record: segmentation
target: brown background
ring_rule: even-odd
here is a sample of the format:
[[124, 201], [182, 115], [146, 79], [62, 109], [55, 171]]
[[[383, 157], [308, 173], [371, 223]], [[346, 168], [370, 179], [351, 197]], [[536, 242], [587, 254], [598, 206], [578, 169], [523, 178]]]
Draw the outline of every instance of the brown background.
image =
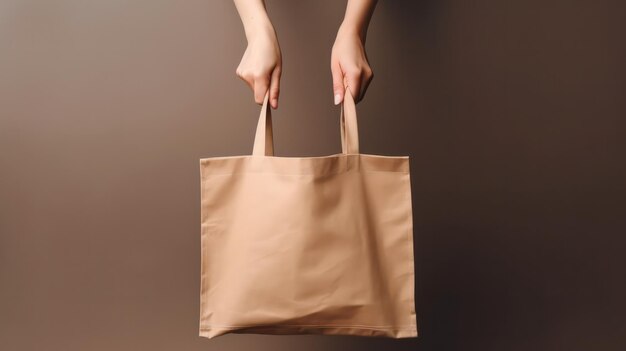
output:
[[[625, 136], [626, 97], [625, 10], [619, 1], [471, 1], [459, 0], [381, 1], [370, 26], [367, 49], [376, 76], [364, 101], [358, 105], [363, 153], [411, 156], [416, 248], [418, 339], [392, 340], [348, 337], [229, 335], [211, 340], [198, 337], [200, 244], [198, 158], [250, 153], [258, 110], [247, 87], [234, 74], [246, 44], [241, 24], [231, 1], [98, 0], [3, 0], [0, 11], [0, 350], [576, 350], [623, 350], [626, 346], [624, 257], [626, 225]], [[285, 57], [280, 108], [274, 112], [277, 156], [324, 155], [339, 152], [338, 108], [333, 106], [329, 65], [330, 49], [346, 3], [342, 1], [267, 1]]]

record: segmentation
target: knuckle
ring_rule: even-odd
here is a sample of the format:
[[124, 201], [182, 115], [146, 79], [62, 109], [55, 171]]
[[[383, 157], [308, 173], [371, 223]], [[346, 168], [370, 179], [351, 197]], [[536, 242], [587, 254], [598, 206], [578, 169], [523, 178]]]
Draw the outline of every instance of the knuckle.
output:
[[359, 67], [355, 66], [350, 66], [345, 68], [345, 74], [348, 76], [357, 76], [361, 73], [361, 69]]

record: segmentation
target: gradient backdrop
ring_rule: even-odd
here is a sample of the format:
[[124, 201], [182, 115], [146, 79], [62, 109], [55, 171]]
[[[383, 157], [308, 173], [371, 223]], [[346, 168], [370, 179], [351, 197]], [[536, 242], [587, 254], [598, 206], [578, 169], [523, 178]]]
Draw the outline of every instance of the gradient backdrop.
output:
[[[367, 48], [375, 76], [364, 101], [358, 105], [363, 153], [411, 156], [417, 280], [418, 339], [393, 340], [332, 336], [289, 336], [229, 335], [211, 340], [198, 337], [200, 253], [199, 157], [250, 154], [259, 110], [249, 90], [234, 74], [247, 42], [232, 1], [96, 0], [4, 0], [0, 2], [0, 350], [481, 350], [625, 350], [626, 344], [624, 251], [626, 247], [626, 122], [626, 10], [623, 1], [454, 0], [380, 1], [370, 27]], [[279, 34], [284, 61], [280, 106], [274, 113], [276, 153], [282, 156], [317, 156], [340, 152], [339, 108], [332, 105], [330, 50], [346, 1], [308, 1], [268, 0], [268, 10]]]

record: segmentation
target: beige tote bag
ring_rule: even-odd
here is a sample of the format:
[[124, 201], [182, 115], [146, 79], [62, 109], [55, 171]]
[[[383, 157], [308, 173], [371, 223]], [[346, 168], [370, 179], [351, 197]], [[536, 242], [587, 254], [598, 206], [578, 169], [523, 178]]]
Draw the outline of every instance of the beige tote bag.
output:
[[274, 334], [333, 334], [398, 338], [417, 337], [414, 295], [413, 224], [408, 156], [384, 156], [359, 153], [356, 107], [350, 91], [346, 90], [340, 117], [342, 153], [315, 157], [274, 157], [271, 111], [266, 93], [258, 122], [252, 155], [200, 158], [201, 190], [201, 253], [200, 336], [210, 338], [229, 333]]

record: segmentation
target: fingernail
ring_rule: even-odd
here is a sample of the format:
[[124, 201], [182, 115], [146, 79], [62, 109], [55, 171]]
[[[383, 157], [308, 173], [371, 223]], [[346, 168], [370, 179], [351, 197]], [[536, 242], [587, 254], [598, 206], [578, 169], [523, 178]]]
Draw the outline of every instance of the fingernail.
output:
[[272, 101], [274, 106], [274, 109], [277, 109], [278, 107], [278, 101], [277, 99], [273, 99]]
[[335, 94], [334, 97], [334, 104], [336, 105], [340, 103], [341, 98], [340, 94]]

